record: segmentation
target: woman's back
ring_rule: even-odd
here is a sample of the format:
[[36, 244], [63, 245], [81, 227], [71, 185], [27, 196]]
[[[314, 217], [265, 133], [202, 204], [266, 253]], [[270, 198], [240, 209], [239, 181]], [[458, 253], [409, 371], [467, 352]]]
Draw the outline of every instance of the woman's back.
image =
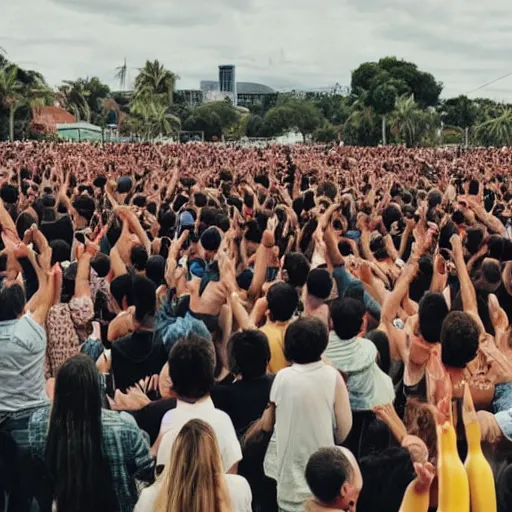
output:
[[[252, 512], [252, 494], [247, 480], [239, 475], [226, 474], [224, 476], [232, 506], [232, 512]], [[134, 512], [154, 512], [155, 508], [155, 504], [164, 484], [164, 478], [159, 478], [153, 485], [143, 490], [135, 507]]]
[[[103, 450], [110, 472], [113, 486], [121, 512], [132, 510], [138, 496], [134, 478], [144, 481], [152, 481], [154, 462], [151, 456], [149, 443], [146, 437], [129, 415], [112, 411], [103, 410], [101, 419], [103, 431]], [[37, 409], [30, 419], [28, 428], [30, 445], [33, 455], [44, 460], [47, 445], [48, 429], [50, 418], [50, 406]], [[90, 489], [89, 492], [97, 492], [97, 489]]]

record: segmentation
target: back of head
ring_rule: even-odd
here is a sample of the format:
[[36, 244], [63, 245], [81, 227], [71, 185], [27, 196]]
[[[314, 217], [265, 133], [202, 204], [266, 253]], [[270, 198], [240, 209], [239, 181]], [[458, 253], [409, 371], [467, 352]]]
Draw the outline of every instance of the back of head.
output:
[[366, 338], [373, 342], [376, 347], [378, 351], [379, 357], [379, 366], [384, 373], [388, 374], [390, 369], [391, 361], [389, 342], [387, 334], [383, 331], [375, 329], [371, 331], [366, 334]]
[[399, 511], [406, 488], [414, 478], [414, 468], [408, 451], [403, 448], [390, 448], [382, 452], [376, 453], [360, 460], [360, 467], [363, 478], [364, 484], [358, 503], [357, 512], [394, 512]]
[[177, 395], [182, 398], [194, 401], [207, 396], [210, 392], [214, 384], [214, 376], [216, 360], [214, 347], [211, 341], [205, 339], [194, 334], [189, 334], [187, 337], [180, 340], [174, 345], [169, 355], [169, 374], [173, 384], [173, 388]]
[[135, 306], [135, 321], [143, 325], [150, 317], [154, 317], [156, 310], [156, 287], [153, 281], [143, 276], [134, 276], [132, 281], [133, 291], [133, 302]]
[[441, 354], [443, 365], [459, 368], [465, 368], [466, 364], [473, 360], [477, 355], [479, 343], [479, 329], [474, 319], [468, 313], [457, 311], [453, 311], [447, 315], [443, 323], [440, 340], [442, 347]]
[[22, 212], [16, 220], [16, 228], [18, 236], [22, 241], [25, 233], [33, 224], [37, 225], [37, 221], [32, 215], [27, 212]]
[[109, 273], [111, 268], [111, 264], [109, 256], [100, 252], [98, 252], [91, 260], [91, 268], [94, 269], [98, 276], [98, 277], [102, 278], [106, 277]]
[[71, 260], [71, 248], [69, 244], [65, 241], [61, 239], [53, 239], [49, 244], [52, 250], [52, 254], [51, 263], [52, 267], [57, 262], [61, 263], [62, 262]]
[[0, 285], [0, 321], [15, 320], [22, 314], [25, 306], [25, 295], [22, 287], [17, 283], [8, 286], [4, 285]]
[[333, 301], [330, 308], [330, 314], [334, 330], [339, 338], [343, 340], [348, 340], [353, 338], [359, 334], [363, 326], [364, 316], [366, 312], [364, 304], [359, 300], [351, 298], [345, 298]]
[[340, 447], [331, 447], [329, 448], [322, 448], [317, 451], [310, 457], [305, 470], [305, 477], [309, 487], [314, 496], [323, 504], [328, 506], [333, 504], [339, 496], [343, 485], [352, 479], [354, 471], [348, 458]]
[[501, 267], [498, 261], [490, 258], [486, 258], [482, 264], [481, 269], [481, 278], [484, 286], [487, 291], [494, 292], [498, 289], [502, 278]]
[[440, 191], [436, 189], [431, 189], [429, 192], [427, 197], [428, 201], [428, 205], [429, 209], [433, 208], [441, 204], [442, 203], [442, 199], [443, 197]]
[[119, 276], [112, 280], [110, 284], [110, 291], [112, 295], [118, 304], [119, 308], [122, 308], [124, 299], [126, 299], [127, 306], [131, 306], [134, 302], [133, 293], [132, 278], [130, 274], [124, 274]]
[[158, 255], [152, 255], [148, 260], [146, 266], [146, 277], [152, 281], [157, 287], [164, 283], [165, 271], [165, 260], [162, 256]]
[[228, 343], [228, 355], [229, 367], [232, 373], [236, 375], [241, 375], [244, 380], [254, 379], [265, 375], [268, 364], [270, 360], [270, 350], [267, 337], [261, 330], [245, 330], [232, 335]]
[[146, 250], [142, 245], [136, 245], [132, 247], [130, 254], [130, 261], [134, 268], [139, 272], [145, 270], [146, 265], [148, 261], [148, 254]]
[[328, 331], [324, 323], [320, 320], [316, 318], [302, 318], [289, 325], [285, 333], [284, 350], [285, 358], [291, 363], [306, 364], [319, 361], [328, 344]]
[[328, 299], [331, 293], [332, 289], [332, 281], [330, 273], [326, 269], [322, 269], [318, 268], [311, 271], [308, 276], [307, 281], [307, 288], [308, 294], [319, 299], [324, 300]]
[[54, 397], [47, 438], [45, 458], [52, 478], [55, 483], [55, 493], [56, 503], [59, 510], [74, 510], [86, 512], [91, 510], [108, 511], [119, 509], [113, 486], [109, 463], [103, 452], [103, 429], [101, 419], [101, 399], [99, 374], [93, 361], [85, 355], [77, 355], [66, 361], [59, 370], [56, 378]]
[[287, 275], [286, 281], [293, 287], [301, 287], [305, 285], [307, 280], [310, 269], [310, 264], [304, 254], [295, 252], [285, 254], [283, 270], [285, 270]]
[[294, 287], [289, 284], [281, 282], [278, 282], [271, 286], [268, 291], [267, 295], [268, 309], [270, 313], [270, 320], [277, 322], [285, 322], [290, 320], [297, 308], [299, 301], [299, 297], [297, 292]]
[[441, 329], [444, 321], [449, 312], [445, 297], [440, 293], [428, 292], [421, 298], [419, 305], [419, 326], [420, 332], [425, 341], [432, 343], [436, 343], [440, 341]]
[[164, 474], [164, 484], [158, 496], [154, 510], [171, 511], [204, 512], [202, 511], [227, 512], [230, 508], [230, 501], [225, 482], [220, 451], [214, 431], [210, 425], [200, 419], [192, 419], [182, 427], [173, 444], [171, 458]]

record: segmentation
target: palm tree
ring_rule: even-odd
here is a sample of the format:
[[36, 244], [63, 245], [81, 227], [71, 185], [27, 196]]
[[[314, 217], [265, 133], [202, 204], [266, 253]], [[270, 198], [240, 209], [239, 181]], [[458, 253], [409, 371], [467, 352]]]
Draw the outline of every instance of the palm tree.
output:
[[123, 64], [120, 66], [116, 68], [116, 70], [115, 79], [118, 80], [122, 91], [126, 90], [125, 89], [127, 78], [127, 62], [125, 57]]
[[354, 104], [353, 109], [343, 126], [343, 136], [345, 141], [352, 144], [367, 146], [376, 144], [378, 141], [377, 115], [372, 107], [364, 106], [361, 102]]
[[180, 130], [181, 126], [181, 120], [169, 112], [166, 106], [159, 103], [150, 103], [150, 116], [153, 130], [153, 134], [157, 136], [160, 135], [170, 136]]
[[23, 84], [18, 78], [18, 67], [12, 64], [0, 69], [0, 99], [9, 111], [9, 137], [11, 142], [14, 141], [14, 121], [16, 110], [23, 104], [23, 97], [22, 93], [23, 89]]
[[173, 103], [173, 93], [175, 88], [176, 82], [179, 78], [179, 76], [166, 69], [158, 60], [152, 61], [147, 61], [144, 67], [139, 69], [139, 74], [135, 81], [135, 94], [134, 99], [138, 99], [142, 97], [155, 96], [164, 99], [169, 106]]
[[171, 113], [166, 105], [148, 98], [140, 98], [132, 103], [131, 112], [139, 121], [139, 134], [142, 130], [144, 140], [150, 140], [160, 135], [172, 135], [181, 128], [181, 122], [179, 118]]
[[404, 95], [397, 98], [395, 109], [391, 115], [391, 121], [393, 130], [402, 137], [408, 147], [415, 145], [419, 141], [421, 132], [424, 124], [424, 120], [422, 116], [422, 112], [415, 101], [413, 95]]
[[506, 107], [502, 114], [497, 117], [487, 120], [476, 127], [475, 134], [476, 137], [479, 142], [484, 145], [493, 145], [497, 146], [512, 145], [512, 108]]
[[77, 122], [83, 120], [89, 122], [91, 121], [91, 110], [86, 98], [87, 92], [84, 87], [83, 81], [80, 79], [76, 81], [65, 81], [63, 85], [58, 88], [58, 98], [63, 107], [69, 110], [75, 117]]

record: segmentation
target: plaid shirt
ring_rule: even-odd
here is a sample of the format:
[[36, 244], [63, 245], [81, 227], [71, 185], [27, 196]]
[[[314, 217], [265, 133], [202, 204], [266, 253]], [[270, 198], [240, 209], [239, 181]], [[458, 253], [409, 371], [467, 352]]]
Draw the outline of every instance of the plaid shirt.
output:
[[[109, 463], [115, 490], [120, 506], [120, 512], [132, 512], [138, 498], [138, 494], [135, 479], [150, 483], [154, 476], [154, 460], [150, 454], [150, 447], [147, 434], [140, 430], [132, 416], [126, 413], [102, 410], [103, 438], [103, 449]], [[25, 448], [29, 448], [34, 456], [44, 460], [50, 412], [50, 407], [46, 406], [38, 409], [33, 413], [29, 421]], [[17, 443], [21, 444], [22, 439], [18, 438]], [[90, 492], [96, 492], [92, 488]]]

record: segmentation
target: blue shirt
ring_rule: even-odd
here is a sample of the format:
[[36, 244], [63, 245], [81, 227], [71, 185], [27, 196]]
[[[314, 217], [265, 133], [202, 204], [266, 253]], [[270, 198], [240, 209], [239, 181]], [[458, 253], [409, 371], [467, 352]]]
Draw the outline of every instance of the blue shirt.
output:
[[363, 290], [363, 294], [364, 304], [367, 310], [375, 319], [380, 320], [381, 307], [377, 301], [368, 293], [366, 291], [362, 282], [350, 274], [343, 265], [334, 268], [333, 275], [337, 285], [339, 298], [343, 298], [349, 290], [354, 288]]
[[47, 341], [45, 330], [28, 313], [18, 319], [0, 322], [0, 413], [10, 412], [37, 407], [49, 401], [45, 388], [44, 363]]

